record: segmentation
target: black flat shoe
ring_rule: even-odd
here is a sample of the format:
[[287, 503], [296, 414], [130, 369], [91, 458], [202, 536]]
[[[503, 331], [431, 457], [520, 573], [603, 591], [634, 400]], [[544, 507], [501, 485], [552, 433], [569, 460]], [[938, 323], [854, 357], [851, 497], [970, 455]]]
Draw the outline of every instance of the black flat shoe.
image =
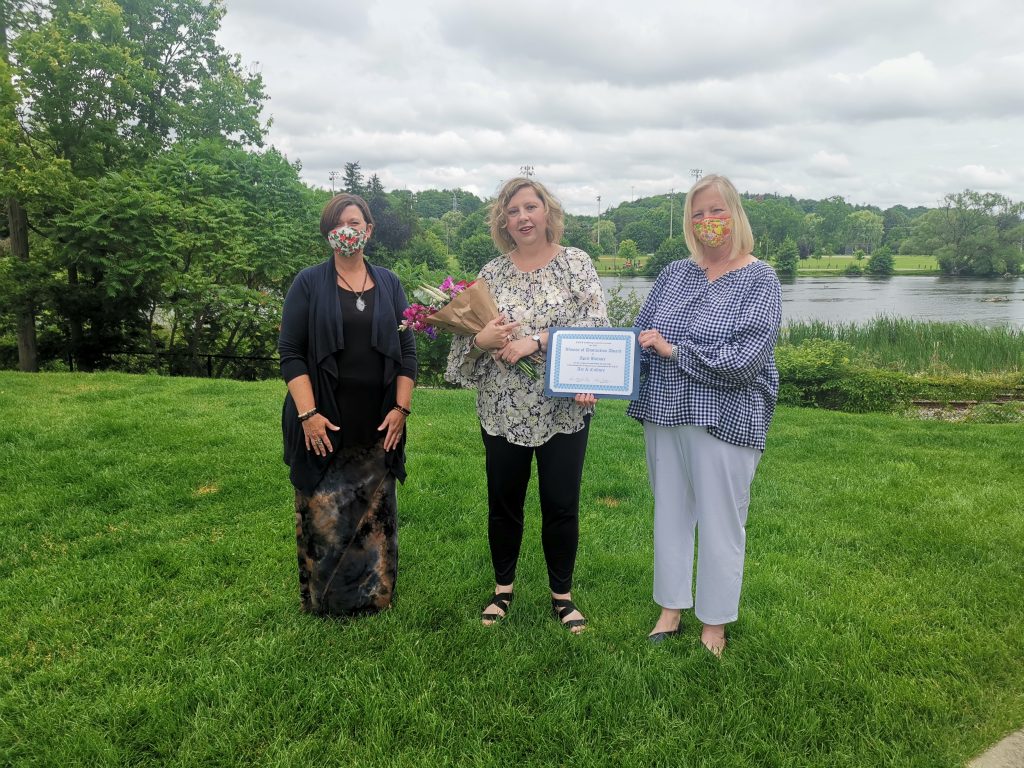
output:
[[[507, 615], [510, 605], [514, 598], [514, 592], [499, 592], [493, 594], [489, 602], [483, 607], [481, 615], [481, 622], [491, 622], [484, 626], [490, 626], [504, 619]], [[502, 612], [493, 611], [489, 612], [488, 609], [493, 607], [496, 608]]]
[[587, 625], [586, 618], [567, 620], [565, 618], [578, 609], [570, 599], [560, 599], [552, 598], [552, 613], [554, 618], [564, 627], [574, 634], [580, 634]]
[[681, 628], [677, 627], [676, 629], [672, 630], [653, 633], [647, 636], [649, 643], [656, 645], [662, 643], [670, 637], [677, 636], [681, 633]]

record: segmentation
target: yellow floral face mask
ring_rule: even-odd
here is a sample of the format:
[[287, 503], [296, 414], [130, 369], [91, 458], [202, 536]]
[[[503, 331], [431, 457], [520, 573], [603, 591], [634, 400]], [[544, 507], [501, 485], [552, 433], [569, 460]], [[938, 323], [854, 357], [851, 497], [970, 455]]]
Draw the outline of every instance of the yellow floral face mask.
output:
[[693, 223], [693, 230], [696, 237], [701, 243], [708, 247], [715, 248], [722, 246], [728, 239], [731, 234], [731, 217], [716, 218], [712, 217], [707, 217]]

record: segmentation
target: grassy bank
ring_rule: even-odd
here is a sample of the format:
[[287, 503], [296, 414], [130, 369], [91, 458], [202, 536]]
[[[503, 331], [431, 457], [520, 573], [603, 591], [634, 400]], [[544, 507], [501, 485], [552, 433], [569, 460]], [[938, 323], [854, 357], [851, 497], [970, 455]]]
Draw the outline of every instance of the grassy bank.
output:
[[419, 391], [410, 425], [410, 481], [400, 490], [401, 556], [398, 603], [385, 615], [351, 622], [323, 621], [298, 612], [291, 492], [280, 460], [278, 420], [283, 384], [118, 376], [0, 374], [0, 580], [0, 765], [502, 765], [957, 766], [1024, 721], [1024, 572], [1024, 490], [1018, 426], [948, 424], [781, 408], [753, 489], [743, 604], [725, 659], [719, 664], [699, 647], [693, 614], [685, 618], [685, 638], [652, 649], [643, 640], [657, 613], [651, 601], [651, 506], [639, 427], [625, 417], [623, 403], [601, 403], [593, 425], [583, 498], [576, 598], [593, 622], [585, 636], [573, 639], [549, 618], [535, 494], [531, 494], [516, 601], [506, 624], [484, 631], [476, 620], [490, 585], [482, 459], [471, 392]]

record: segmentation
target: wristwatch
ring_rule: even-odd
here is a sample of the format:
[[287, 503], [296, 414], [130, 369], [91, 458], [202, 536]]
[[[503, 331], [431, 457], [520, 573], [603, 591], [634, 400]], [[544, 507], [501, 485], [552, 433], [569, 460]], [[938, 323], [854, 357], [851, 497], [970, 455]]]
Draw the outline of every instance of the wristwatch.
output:
[[539, 334], [535, 334], [530, 338], [537, 343], [538, 348], [537, 353], [541, 352], [543, 348], [542, 345], [541, 338]]

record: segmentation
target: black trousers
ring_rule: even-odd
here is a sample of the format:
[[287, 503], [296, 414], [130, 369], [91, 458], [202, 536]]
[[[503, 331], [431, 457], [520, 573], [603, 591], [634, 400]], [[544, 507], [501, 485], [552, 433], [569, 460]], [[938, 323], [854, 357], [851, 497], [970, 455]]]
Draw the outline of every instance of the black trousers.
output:
[[578, 544], [580, 489], [590, 421], [587, 415], [583, 430], [570, 434], [557, 433], [541, 446], [525, 447], [512, 444], [502, 437], [492, 436], [481, 430], [485, 448], [489, 514], [488, 534], [496, 584], [510, 584], [514, 581], [524, 528], [524, 505], [534, 454], [537, 460], [538, 485], [542, 518], [542, 544], [552, 593], [570, 592]]

